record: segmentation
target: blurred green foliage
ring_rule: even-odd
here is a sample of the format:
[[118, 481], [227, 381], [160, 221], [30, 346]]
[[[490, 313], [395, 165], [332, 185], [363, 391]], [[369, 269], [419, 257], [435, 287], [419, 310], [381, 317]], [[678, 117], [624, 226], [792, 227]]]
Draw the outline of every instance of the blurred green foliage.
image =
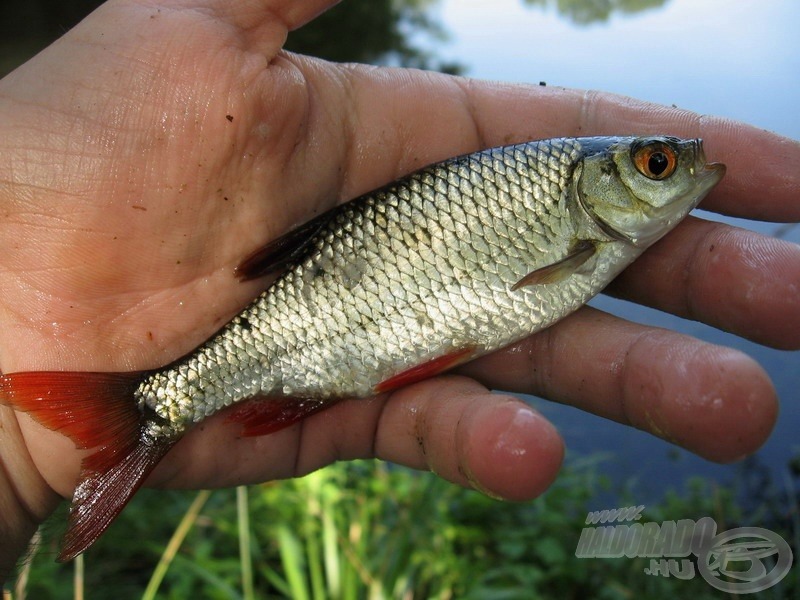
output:
[[606, 21], [614, 14], [632, 14], [663, 6], [669, 0], [522, 0], [526, 5], [542, 8], [555, 9], [559, 15], [578, 25], [587, 25]]
[[463, 68], [455, 63], [444, 63], [438, 60], [432, 51], [421, 49], [419, 41], [426, 40], [423, 46], [430, 47], [446, 38], [446, 32], [430, 15], [429, 8], [439, 0], [347, 0], [337, 5], [310, 23], [290, 33], [285, 48], [291, 51], [341, 62], [357, 62], [373, 64], [387, 64], [457, 73]]
[[[504, 503], [452, 485], [429, 473], [418, 473], [371, 460], [336, 464], [303, 478], [254, 486], [247, 491], [249, 525], [246, 550], [248, 562], [252, 564], [253, 598], [280, 597], [314, 600], [372, 598], [456, 598], [479, 599], [595, 598], [613, 600], [644, 597], [656, 600], [686, 597], [701, 600], [723, 597], [699, 576], [687, 581], [644, 574], [650, 559], [578, 559], [574, 554], [588, 512], [610, 506], [597, 504], [600, 497], [615, 497], [619, 507], [638, 504], [634, 482], [615, 489], [599, 474], [601, 457], [571, 461], [563, 474], [544, 496], [530, 503]], [[85, 555], [87, 597], [97, 599], [141, 598], [154, 567], [164, 553], [170, 536], [198, 493], [147, 490], [137, 496], [115, 524]], [[758, 464], [749, 463], [732, 485], [721, 487], [702, 479], [691, 479], [682, 489], [668, 493], [663, 501], [646, 507], [643, 522], [713, 517], [721, 530], [745, 525], [766, 527], [782, 535], [797, 553], [798, 545], [796, 477], [787, 485], [772, 483]], [[242, 590], [241, 525], [234, 489], [213, 492], [196, 517], [154, 597], [170, 599], [203, 598], [226, 600], [247, 597]], [[32, 560], [26, 590], [29, 599], [71, 598], [72, 566], [54, 564], [56, 536], [50, 531]], [[791, 597], [799, 591], [796, 569], [770, 591], [770, 597]], [[758, 482], [762, 489], [757, 505], [742, 505], [738, 498], [752, 498], [751, 486]]]

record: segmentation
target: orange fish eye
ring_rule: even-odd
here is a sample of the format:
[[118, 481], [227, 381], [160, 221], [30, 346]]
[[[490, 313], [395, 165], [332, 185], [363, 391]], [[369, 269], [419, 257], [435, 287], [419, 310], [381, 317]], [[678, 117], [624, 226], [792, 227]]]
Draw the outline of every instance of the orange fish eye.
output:
[[670, 146], [663, 142], [655, 141], [642, 146], [635, 150], [633, 156], [633, 161], [638, 171], [647, 178], [655, 180], [664, 180], [673, 174], [677, 165], [677, 158], [676, 153]]

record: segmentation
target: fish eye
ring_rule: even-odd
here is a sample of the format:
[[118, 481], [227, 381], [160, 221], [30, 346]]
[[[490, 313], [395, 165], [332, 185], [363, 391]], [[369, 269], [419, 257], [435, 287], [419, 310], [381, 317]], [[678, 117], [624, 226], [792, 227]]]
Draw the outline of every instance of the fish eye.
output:
[[634, 149], [632, 158], [635, 166], [640, 173], [649, 179], [658, 180], [662, 180], [667, 178], [673, 174], [677, 165], [677, 159], [676, 152], [666, 143], [659, 141], [654, 141]]

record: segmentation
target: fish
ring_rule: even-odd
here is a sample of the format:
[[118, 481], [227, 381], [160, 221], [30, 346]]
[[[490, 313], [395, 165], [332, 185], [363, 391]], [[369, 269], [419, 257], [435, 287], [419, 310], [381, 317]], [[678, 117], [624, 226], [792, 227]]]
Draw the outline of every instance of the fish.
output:
[[723, 177], [726, 166], [706, 161], [701, 140], [660, 135], [553, 138], [487, 149], [436, 163], [315, 217], [251, 253], [236, 269], [237, 278], [249, 280], [272, 275], [272, 283], [247, 307], [194, 352], [160, 369], [124, 373], [36, 371], [0, 375], [0, 402], [27, 413], [44, 426], [67, 435], [79, 448], [93, 451], [83, 459], [58, 560], [66, 561], [83, 552], [106, 530], [162, 458], [190, 428], [224, 409], [243, 437], [270, 434], [344, 398], [364, 398], [396, 390], [513, 343], [547, 327], [584, 305], [640, 254], [678, 224]]

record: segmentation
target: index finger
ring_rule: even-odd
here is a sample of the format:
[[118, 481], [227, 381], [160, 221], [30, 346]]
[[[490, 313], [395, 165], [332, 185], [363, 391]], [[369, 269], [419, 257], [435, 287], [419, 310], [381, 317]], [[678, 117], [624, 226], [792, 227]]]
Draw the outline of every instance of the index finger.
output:
[[[431, 162], [484, 147], [550, 137], [665, 133], [682, 137], [703, 137], [708, 158], [728, 165], [727, 177], [703, 203], [703, 208], [745, 218], [778, 221], [800, 221], [800, 205], [796, 201], [800, 178], [796, 165], [800, 162], [800, 143], [748, 125], [723, 118], [696, 114], [690, 111], [658, 105], [603, 92], [489, 82], [416, 71], [371, 68], [358, 65], [338, 66], [347, 85], [338, 85], [338, 92], [347, 96], [348, 113], [355, 115], [346, 134], [352, 141], [347, 163], [344, 199], [366, 191]], [[328, 70], [315, 69], [315, 75]]]

